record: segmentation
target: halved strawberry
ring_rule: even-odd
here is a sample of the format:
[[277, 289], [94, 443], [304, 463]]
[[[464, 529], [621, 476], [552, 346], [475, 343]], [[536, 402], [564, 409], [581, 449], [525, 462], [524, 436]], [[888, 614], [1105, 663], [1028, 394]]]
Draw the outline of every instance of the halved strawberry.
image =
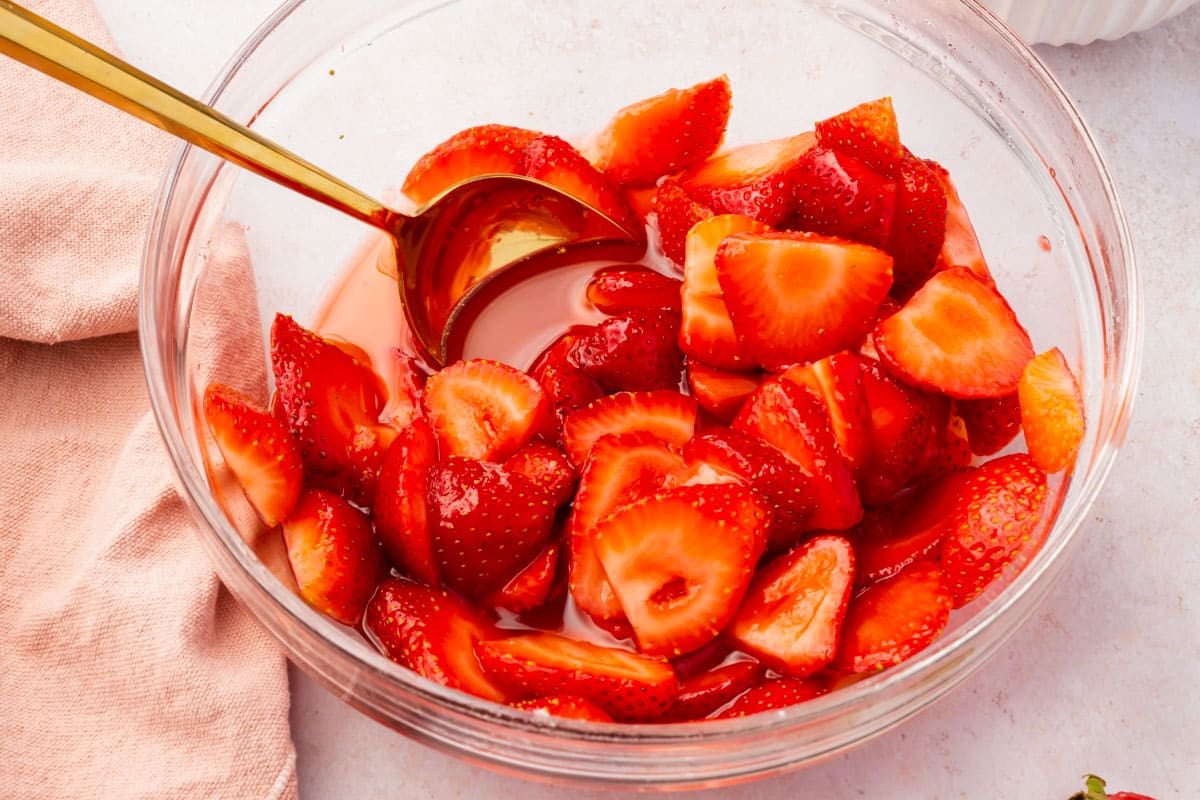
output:
[[302, 598], [311, 606], [342, 624], [355, 625], [361, 621], [364, 610], [386, 568], [384, 554], [365, 515], [340, 496], [324, 489], [306, 489], [282, 525], [288, 558]]
[[511, 472], [522, 474], [540, 488], [547, 496], [556, 508], [571, 499], [578, 477], [574, 468], [565, 454], [559, 449], [540, 440], [534, 440], [524, 446], [505, 461], [503, 466]]
[[709, 366], [700, 361], [688, 359], [687, 368], [687, 378], [690, 391], [702, 408], [719, 421], [727, 423], [731, 421], [746, 399], [761, 383], [762, 372], [734, 372], [717, 369]]
[[825, 147], [818, 147], [808, 152], [800, 164], [795, 177], [796, 211], [784, 221], [785, 227], [843, 238], [881, 248], [889, 241], [897, 202], [897, 184], [851, 156]]
[[891, 257], [873, 247], [805, 233], [784, 232], [757, 234], [737, 234], [724, 239], [716, 253], [717, 274], [738, 341], [748, 359], [771, 370], [823, 358], [841, 350], [856, 347], [874, 323], [879, 308], [891, 285]]
[[376, 532], [392, 560], [406, 574], [432, 587], [440, 584], [434, 551], [427, 497], [430, 480], [438, 462], [438, 450], [436, 436], [426, 420], [419, 416], [399, 434], [386, 453], [380, 475], [379, 486], [372, 512]]
[[781, 375], [784, 379], [806, 387], [822, 400], [828, 413], [831, 427], [840, 451], [852, 469], [857, 469], [867, 460], [870, 450], [869, 416], [870, 410], [862, 384], [859, 358], [852, 353], [843, 351], [811, 363], [792, 367]]
[[992, 455], [1006, 447], [1021, 430], [1021, 410], [1017, 393], [1013, 392], [1000, 397], [971, 400], [957, 400], [954, 405], [955, 411], [963, 421], [972, 453], [983, 456]]
[[609, 317], [577, 341], [568, 359], [586, 374], [610, 390], [642, 391], [677, 388], [680, 383], [684, 359], [678, 347], [679, 316], [675, 311], [651, 309], [635, 311]]
[[640, 220], [645, 224], [649, 224], [649, 217], [655, 210], [657, 191], [657, 186], [651, 185], [642, 187], [626, 186], [623, 189], [626, 200]]
[[291, 512], [299, 498], [304, 481], [303, 466], [297, 446], [283, 423], [244, 395], [222, 384], [213, 383], [206, 388], [203, 400], [204, 416], [224, 460], [262, 522], [269, 527], [275, 526]]
[[942, 570], [931, 562], [918, 562], [909, 566], [890, 579], [874, 585], [852, 600], [846, 613], [839, 650], [832, 665], [836, 669], [857, 673], [876, 671], [901, 663], [927, 647], [941, 634], [947, 624], [951, 609], [951, 593]]
[[668, 662], [621, 649], [606, 647], [556, 634], [540, 632], [480, 642], [476, 649], [481, 665], [499, 682], [513, 691], [536, 696], [570, 694], [594, 701], [618, 721], [648, 721], [659, 717], [670, 708], [678, 692], [676, 675]]
[[613, 722], [613, 717], [592, 700], [577, 695], [552, 695], [526, 699], [512, 703], [513, 707], [532, 712], [536, 714], [540, 712], [554, 717], [595, 722]]
[[593, 531], [593, 547], [635, 635], [641, 653], [676, 656], [696, 650], [716, 638], [736, 612], [765, 546], [768, 514], [749, 489], [732, 483], [680, 487], [623, 507], [598, 522]]
[[948, 171], [936, 162], [925, 160], [926, 164], [938, 179], [946, 199], [946, 223], [942, 246], [938, 259], [940, 268], [959, 266], [968, 267], [984, 284], [995, 285], [972, 222]]
[[664, 309], [678, 311], [680, 307], [681, 280], [647, 269], [630, 269], [623, 268], [603, 271], [590, 280], [587, 289], [587, 299], [598, 309], [607, 314], [619, 314], [636, 311]]
[[887, 367], [911, 385], [943, 393], [957, 399], [999, 397], [1015, 391], [1024, 367], [1034, 355], [1031, 340], [1005, 299], [993, 288], [983, 283], [966, 267], [955, 267], [935, 274], [923, 285], [901, 309], [878, 325], [873, 334], [874, 345]]
[[455, 184], [479, 175], [494, 173], [522, 174], [525, 159], [524, 150], [528, 144], [542, 135], [535, 131], [504, 125], [490, 124], [465, 129], [446, 140], [418, 159], [402, 184], [402, 191], [419, 206], [427, 203]]
[[658, 185], [655, 200], [656, 219], [664, 254], [677, 264], [684, 265], [686, 255], [686, 239], [689, 231], [699, 222], [712, 216], [714, 211], [691, 198], [674, 177], [667, 177]]
[[575, 147], [557, 136], [543, 135], [529, 142], [524, 150], [523, 174], [546, 182], [583, 201], [601, 212], [633, 234], [642, 234], [643, 224], [635, 215], [624, 196], [610, 178], [596, 169]]
[[737, 718], [796, 705], [827, 693], [828, 689], [825, 683], [819, 679], [789, 677], [785, 676], [764, 681], [750, 688], [713, 716], [714, 719], [724, 719]]
[[364, 630], [370, 640], [390, 659], [437, 683], [492, 701], [506, 702], [514, 698], [500, 687], [480, 666], [474, 651], [479, 642], [497, 638], [502, 634], [491, 621], [456, 595], [399, 578], [391, 578], [382, 582], [368, 605], [364, 622]]
[[891, 176], [904, 153], [899, 134], [898, 125], [891, 97], [883, 97], [859, 105], [815, 124], [816, 136], [821, 145], [856, 158], [880, 173]]
[[689, 196], [719, 214], [739, 214], [751, 217], [768, 225], [774, 225], [786, 217], [794, 208], [795, 174], [804, 155], [816, 145], [816, 136], [810, 132], [795, 136], [733, 148], [717, 154], [679, 175], [679, 183]]
[[660, 390], [644, 392], [621, 392], [605, 396], [567, 415], [563, 423], [564, 447], [573, 464], [582, 465], [596, 440], [607, 434], [646, 431], [675, 446], [682, 446], [694, 433], [698, 409], [694, 399], [674, 391]]
[[1085, 431], [1085, 420], [1083, 403], [1077, 382], [1060, 349], [1054, 348], [1037, 356], [1026, 365], [1018, 387], [1020, 418], [1029, 454], [1035, 464], [1045, 472], [1052, 473], [1067, 469], [1073, 464]]
[[556, 507], [548, 495], [530, 479], [499, 464], [452, 455], [444, 457], [430, 480], [428, 492], [431, 536], [439, 574], [444, 584], [470, 597], [480, 597], [501, 587], [536, 556], [548, 542], [553, 526]]
[[443, 456], [463, 456], [476, 459], [502, 461], [514, 453], [535, 435], [552, 427], [550, 402], [540, 384], [528, 375], [499, 362], [481, 359], [456, 362], [433, 375], [427, 381], [421, 403], [438, 438]]
[[530, 375], [535, 378], [544, 389], [561, 420], [565, 413], [584, 406], [603, 395], [603, 389], [569, 360], [570, 354], [578, 341], [586, 331], [572, 331], [563, 335], [538, 356], [530, 370]]
[[676, 701], [665, 717], [665, 721], [683, 721], [703, 719], [758, 683], [764, 671], [762, 665], [755, 661], [738, 660], [715, 667], [710, 670], [693, 675], [681, 680]]
[[897, 195], [895, 215], [889, 237], [883, 248], [894, 257], [894, 283], [891, 294], [904, 299], [921, 286], [934, 269], [943, 246], [947, 225], [947, 202], [945, 192], [938, 177], [926, 163], [909, 155], [899, 165], [895, 173], [897, 180]]
[[1034, 539], [1048, 496], [1046, 476], [1027, 454], [1019, 453], [994, 459], [980, 466], [960, 485], [950, 526], [942, 549], [942, 565], [952, 591], [955, 609], [979, 596], [1016, 558], [1031, 553], [1041, 542]]
[[932, 442], [923, 459], [917, 482], [924, 483], [935, 481], [949, 474], [970, 466], [974, 458], [967, 436], [966, 427], [961, 418], [952, 412], [939, 440]]
[[801, 678], [814, 674], [831, 662], [837, 652], [841, 626], [854, 583], [855, 560], [851, 545], [844, 537], [820, 534], [760, 568], [728, 632], [732, 640], [743, 650], [784, 675]]
[[731, 89], [727, 76], [722, 76], [684, 89], [672, 89], [622, 108], [586, 148], [596, 166], [620, 184], [643, 185], [654, 183], [661, 176], [678, 172], [703, 160], [716, 150], [722, 141], [731, 110]]
[[559, 545], [555, 543], [548, 546], [504, 585], [483, 598], [483, 603], [488, 606], [505, 609], [518, 614], [537, 608], [545, 603], [554, 586], [559, 559]]

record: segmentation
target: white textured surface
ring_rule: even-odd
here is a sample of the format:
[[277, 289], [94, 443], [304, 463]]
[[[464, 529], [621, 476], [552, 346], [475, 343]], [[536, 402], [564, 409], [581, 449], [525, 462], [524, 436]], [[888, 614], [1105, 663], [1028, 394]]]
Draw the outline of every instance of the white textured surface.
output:
[[[738, 788], [691, 795], [699, 800], [732, 796], [768, 800], [798, 798], [891, 798], [921, 800], [1065, 798], [1080, 787], [1080, 773], [1094, 771], [1109, 777], [1111, 787], [1139, 790], [1162, 800], [1200, 796], [1200, 692], [1196, 683], [1200, 653], [1200, 552], [1194, 516], [1200, 499], [1200, 353], [1195, 344], [1200, 318], [1197, 258], [1200, 242], [1200, 8], [1194, 8], [1157, 29], [1112, 43], [1039, 51], [1075, 99], [1106, 152], [1129, 216], [1144, 279], [1147, 324], [1143, 379], [1127, 444], [1064, 579], [1042, 608], [994, 660], [948, 697], [892, 733], [815, 768]], [[350, 797], [441, 798], [605, 799], [606, 792], [569, 792], [492, 774], [410, 742], [356, 713], [303, 676], [294, 674], [292, 719], [304, 800]], [[271, 0], [97, 0], [129, 59], [189, 91], [200, 92], [235, 47], [273, 8]]]
[[1097, 39], [1115, 39], [1131, 32], [1144, 30], [1189, 8], [1197, 0], [980, 0], [1002, 18], [1028, 42], [1058, 45], [1069, 43], [1089, 43]]

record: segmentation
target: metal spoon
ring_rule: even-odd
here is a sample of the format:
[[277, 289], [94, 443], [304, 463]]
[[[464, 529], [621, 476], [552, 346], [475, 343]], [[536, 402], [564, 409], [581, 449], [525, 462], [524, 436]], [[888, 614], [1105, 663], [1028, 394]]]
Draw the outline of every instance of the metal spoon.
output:
[[400, 271], [398, 285], [405, 314], [421, 354], [436, 365], [444, 364], [444, 329], [460, 299], [480, 280], [531, 254], [569, 242], [641, 240], [641, 233], [627, 231], [600, 211], [541, 181], [517, 175], [483, 175], [454, 185], [409, 217], [392, 209], [207, 106], [9, 0], [0, 0], [0, 52], [227, 160], [391, 234], [397, 246]]

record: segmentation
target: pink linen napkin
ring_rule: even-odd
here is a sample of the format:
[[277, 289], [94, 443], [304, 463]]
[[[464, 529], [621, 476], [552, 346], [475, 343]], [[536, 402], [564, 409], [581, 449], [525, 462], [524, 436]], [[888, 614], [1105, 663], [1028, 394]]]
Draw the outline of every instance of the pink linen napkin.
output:
[[[296, 796], [295, 755], [288, 728], [288, 689], [284, 657], [215, 578], [172, 482], [170, 466], [149, 409], [135, 332], [137, 271], [154, 191], [173, 143], [169, 137], [0, 56], [0, 523], [0, 796], [19, 798], [291, 798]], [[31, 9], [109, 48], [113, 46], [88, 0], [34, 0]], [[245, 271], [245, 254], [235, 239], [224, 251], [224, 268]]]

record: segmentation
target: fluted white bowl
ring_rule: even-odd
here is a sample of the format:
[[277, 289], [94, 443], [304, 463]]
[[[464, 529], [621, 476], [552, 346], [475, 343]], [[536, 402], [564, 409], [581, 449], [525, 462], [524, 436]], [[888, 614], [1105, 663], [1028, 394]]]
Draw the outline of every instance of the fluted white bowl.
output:
[[1130, 33], [1146, 29], [1183, 11], [1197, 2], [1197, 0], [981, 0], [982, 3], [1003, 19], [1027, 42], [1059, 45], [1071, 43], [1086, 44], [1098, 39], [1115, 39]]

